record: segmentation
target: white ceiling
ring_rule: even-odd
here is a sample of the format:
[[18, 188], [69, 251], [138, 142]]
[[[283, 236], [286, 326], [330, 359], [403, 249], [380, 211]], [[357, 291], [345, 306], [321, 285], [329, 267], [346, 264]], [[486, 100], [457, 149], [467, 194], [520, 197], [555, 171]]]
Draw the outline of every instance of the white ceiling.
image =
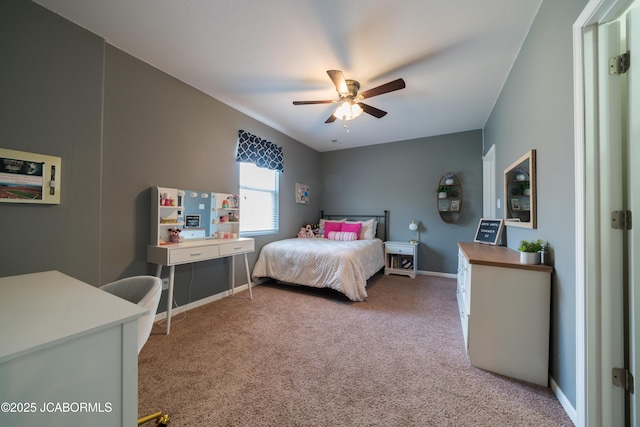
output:
[[[113, 45], [320, 152], [483, 128], [508, 75], [542, 0], [108, 0], [34, 0], [39, 4], [97, 34]], [[366, 114], [350, 122], [348, 133], [339, 119], [330, 125], [324, 123], [335, 108], [335, 104], [293, 106], [292, 101], [338, 99], [335, 88], [326, 72], [329, 68], [342, 70], [345, 78], [359, 81], [363, 91], [398, 78], [405, 79], [407, 88], [368, 99], [367, 104], [389, 112], [380, 120]]]

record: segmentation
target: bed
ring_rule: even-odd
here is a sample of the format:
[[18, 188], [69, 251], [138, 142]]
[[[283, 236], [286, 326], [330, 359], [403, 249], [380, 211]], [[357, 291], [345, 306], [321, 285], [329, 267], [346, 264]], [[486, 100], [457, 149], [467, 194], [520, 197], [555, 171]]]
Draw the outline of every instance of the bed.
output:
[[269, 243], [262, 248], [252, 274], [253, 279], [270, 278], [283, 283], [320, 288], [331, 288], [343, 294], [352, 301], [363, 301], [367, 296], [366, 285], [368, 279], [384, 267], [384, 254], [383, 243], [388, 233], [388, 225], [389, 211], [384, 211], [384, 215], [326, 215], [322, 212], [322, 222], [340, 222], [352, 224], [359, 222], [366, 225], [372, 223], [374, 227], [366, 232], [363, 226], [357, 240], [347, 241], [335, 240], [328, 238], [292, 238]]

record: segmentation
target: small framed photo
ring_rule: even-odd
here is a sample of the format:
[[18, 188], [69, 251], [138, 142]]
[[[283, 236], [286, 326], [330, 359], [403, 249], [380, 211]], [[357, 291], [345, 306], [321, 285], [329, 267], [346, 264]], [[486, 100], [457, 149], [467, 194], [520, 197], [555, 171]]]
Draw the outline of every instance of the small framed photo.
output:
[[460, 200], [452, 200], [450, 206], [450, 210], [453, 211], [459, 211], [460, 209]]
[[200, 227], [201, 217], [201, 215], [197, 214], [186, 214], [185, 217], [185, 227], [188, 228], [196, 228]]
[[296, 203], [303, 204], [309, 204], [309, 186], [305, 184], [297, 183], [295, 185], [295, 199]]
[[519, 199], [515, 198], [513, 199], [511, 199], [511, 208], [514, 210], [519, 210], [520, 208], [520, 206]]

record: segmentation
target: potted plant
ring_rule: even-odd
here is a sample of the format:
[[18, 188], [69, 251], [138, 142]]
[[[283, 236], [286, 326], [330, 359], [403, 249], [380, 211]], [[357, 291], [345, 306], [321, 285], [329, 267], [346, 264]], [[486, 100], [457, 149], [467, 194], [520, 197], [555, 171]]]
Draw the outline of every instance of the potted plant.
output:
[[530, 182], [526, 181], [528, 182], [523, 182], [520, 184], [522, 189], [523, 189], [523, 193], [525, 196], [529, 196], [530, 194]]
[[540, 239], [536, 240], [529, 241], [525, 240], [521, 240], [518, 250], [520, 253], [520, 264], [540, 264], [541, 258], [540, 252], [542, 251], [545, 244], [543, 240]]
[[455, 175], [452, 173], [448, 173], [446, 174], [445, 175], [445, 184], [449, 185], [453, 185], [454, 183], [454, 179]]
[[447, 186], [439, 186], [437, 190], [438, 196], [438, 198], [446, 198], [448, 195], [449, 191], [449, 187]]

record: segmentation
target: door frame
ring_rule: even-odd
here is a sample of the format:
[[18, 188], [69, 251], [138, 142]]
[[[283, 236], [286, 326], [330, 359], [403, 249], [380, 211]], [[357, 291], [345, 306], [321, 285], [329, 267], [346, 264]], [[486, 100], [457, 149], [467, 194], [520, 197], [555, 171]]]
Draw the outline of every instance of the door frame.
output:
[[573, 26], [574, 100], [575, 229], [576, 283], [576, 420], [576, 426], [595, 426], [605, 419], [611, 419], [612, 405], [610, 400], [602, 402], [601, 395], [603, 384], [611, 384], [611, 378], [607, 376], [603, 360], [608, 360], [609, 349], [605, 348], [600, 339], [606, 328], [606, 319], [611, 312], [609, 287], [599, 285], [599, 268], [607, 254], [598, 254], [600, 231], [597, 174], [594, 167], [599, 161], [597, 142], [599, 127], [597, 65], [597, 25], [614, 19], [628, 8], [635, 0], [590, 0]]
[[496, 214], [496, 188], [495, 145], [492, 145], [483, 156], [483, 218], [495, 218]]

